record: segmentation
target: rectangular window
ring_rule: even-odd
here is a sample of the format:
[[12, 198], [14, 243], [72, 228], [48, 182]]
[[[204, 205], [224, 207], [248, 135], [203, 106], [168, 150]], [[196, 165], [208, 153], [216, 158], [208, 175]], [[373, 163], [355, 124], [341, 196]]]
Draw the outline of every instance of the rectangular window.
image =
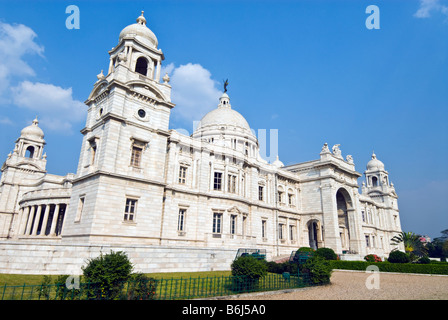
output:
[[230, 234], [235, 235], [236, 233], [237, 217], [236, 215], [231, 215], [230, 220]]
[[293, 195], [292, 194], [288, 194], [288, 204], [289, 206], [293, 206]]
[[282, 203], [283, 193], [284, 192], [278, 191], [278, 203]]
[[97, 142], [98, 138], [92, 137], [94, 138], [89, 139], [90, 153], [90, 165], [94, 165], [95, 164], [97, 149]]
[[242, 235], [244, 236], [246, 233], [247, 217], [245, 216], [243, 216], [242, 227]]
[[139, 167], [141, 166], [141, 162], [142, 150], [144, 149], [138, 146], [134, 145], [133, 147], [132, 145], [131, 161], [130, 165], [134, 167]]
[[85, 197], [80, 197], [79, 200], [78, 204], [77, 213], [76, 217], [75, 222], [79, 222], [81, 219], [82, 214], [85, 201]]
[[262, 237], [263, 239], [266, 238], [267, 234], [266, 233], [267, 229], [266, 231], [267, 222], [266, 220], [262, 220]]
[[124, 221], [134, 221], [136, 212], [137, 200], [128, 198], [127, 200], [126, 198], [126, 203], [124, 217]]
[[259, 186], [258, 189], [258, 197], [260, 201], [263, 201], [263, 188], [264, 190], [263, 186]]
[[362, 221], [365, 222], [366, 222], [365, 211], [363, 211], [365, 210], [361, 211], [362, 217]]
[[295, 227], [294, 225], [290, 225], [289, 227], [290, 239], [292, 241], [296, 240], [295, 239]]
[[179, 170], [179, 182], [180, 184], [184, 184], [186, 183], [187, 167], [181, 166]]
[[177, 230], [180, 232], [186, 231], [185, 230], [185, 223], [186, 213], [186, 209], [179, 209], [178, 222], [178, 226]]
[[91, 146], [91, 164], [93, 165], [95, 162], [96, 152], [97, 148], [95, 143], [94, 145]]
[[222, 190], [222, 173], [220, 172], [215, 172], [214, 175], [214, 190]]
[[222, 213], [216, 213], [216, 211], [213, 215], [213, 233], [218, 234], [220, 234], [222, 231], [221, 227], [222, 225]]
[[370, 236], [368, 235], [365, 236], [366, 241], [366, 245], [369, 249], [370, 245]]
[[285, 238], [285, 229], [284, 231], [285, 225], [283, 223], [279, 223], [278, 226], [278, 230], [279, 238], [280, 240], [284, 240]]
[[231, 193], [236, 193], [236, 178], [238, 178], [234, 175], [228, 175], [228, 192]]

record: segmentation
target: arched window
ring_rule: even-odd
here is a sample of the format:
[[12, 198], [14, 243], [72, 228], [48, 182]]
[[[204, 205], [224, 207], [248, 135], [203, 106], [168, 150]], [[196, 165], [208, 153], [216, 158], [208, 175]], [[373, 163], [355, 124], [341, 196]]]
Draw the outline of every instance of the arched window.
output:
[[137, 59], [135, 70], [136, 72], [141, 74], [145, 76], [147, 76], [148, 65], [148, 61], [146, 58], [142, 57], [141, 57]]
[[377, 177], [372, 177], [372, 183], [373, 187], [379, 186], [378, 185], [378, 181]]
[[27, 146], [25, 157], [29, 158], [33, 158], [34, 156], [34, 152], [35, 150], [33, 146], [29, 146], [28, 148]]

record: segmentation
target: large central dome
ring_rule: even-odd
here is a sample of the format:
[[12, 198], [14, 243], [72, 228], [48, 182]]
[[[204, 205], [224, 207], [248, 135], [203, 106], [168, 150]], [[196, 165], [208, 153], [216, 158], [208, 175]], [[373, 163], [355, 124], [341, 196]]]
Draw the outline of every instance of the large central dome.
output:
[[196, 132], [202, 131], [204, 134], [204, 131], [216, 129], [221, 129], [239, 132], [246, 135], [253, 135], [249, 125], [245, 118], [238, 112], [232, 109], [230, 105], [229, 97], [225, 92], [220, 99], [220, 103], [217, 108], [211, 111], [204, 116], [201, 120], [199, 125], [196, 130]]
[[231, 108], [229, 96], [225, 93], [219, 98], [219, 104], [217, 108], [206, 114], [201, 120], [192, 137], [219, 146], [227, 147], [241, 152], [247, 156], [252, 157], [259, 157], [258, 141], [245, 118], [238, 112]]

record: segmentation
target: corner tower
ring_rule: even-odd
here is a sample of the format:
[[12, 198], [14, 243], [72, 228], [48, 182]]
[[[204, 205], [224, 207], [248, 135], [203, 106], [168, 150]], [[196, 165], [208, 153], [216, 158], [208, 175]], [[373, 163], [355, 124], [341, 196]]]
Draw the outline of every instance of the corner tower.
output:
[[[85, 103], [88, 108], [86, 126], [81, 131], [83, 138], [77, 172], [74, 184], [63, 237], [69, 238], [78, 234], [84, 234], [87, 242], [102, 242], [115, 237], [117, 243], [133, 236], [150, 235], [150, 224], [155, 226], [158, 222], [157, 215], [149, 215], [150, 211], [160, 212], [163, 195], [165, 155], [167, 143], [170, 112], [174, 105], [171, 101], [171, 87], [166, 76], [162, 84], [160, 80], [161, 63], [164, 57], [155, 35], [147, 26], [143, 11], [135, 23], [124, 28], [120, 33], [117, 46], [109, 51], [110, 58], [108, 74], [100, 73], [91, 93]], [[141, 210], [146, 212], [146, 217], [139, 217], [139, 223], [136, 223], [137, 216], [129, 211]], [[124, 222], [126, 226], [134, 225], [134, 228], [122, 228]]]
[[382, 204], [385, 212], [387, 213], [386, 224], [389, 230], [394, 230], [397, 232], [401, 231], [401, 225], [398, 206], [398, 197], [393, 183], [389, 182], [389, 173], [385, 170], [385, 166], [383, 162], [377, 159], [375, 153], [373, 153], [370, 160], [367, 164], [365, 173], [366, 183], [363, 182], [362, 187], [362, 194], [366, 195], [375, 201]]

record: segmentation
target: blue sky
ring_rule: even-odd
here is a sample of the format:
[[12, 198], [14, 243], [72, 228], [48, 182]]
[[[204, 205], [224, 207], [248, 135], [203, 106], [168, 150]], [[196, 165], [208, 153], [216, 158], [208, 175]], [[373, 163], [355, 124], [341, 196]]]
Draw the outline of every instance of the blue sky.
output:
[[[83, 102], [87, 98], [100, 71], [108, 69], [108, 51], [117, 44], [120, 31], [135, 20], [144, 9], [148, 27], [154, 32], [165, 55], [164, 70], [170, 74], [175, 106], [172, 112], [170, 128], [182, 128], [191, 133], [194, 120], [200, 120], [204, 113], [216, 107], [224, 78], [229, 80], [228, 92], [232, 107], [244, 115], [253, 129], [278, 129], [279, 159], [287, 165], [317, 159], [323, 143], [340, 144], [343, 155], [352, 154], [357, 171], [363, 173], [373, 151], [385, 165], [397, 190], [403, 230], [437, 237], [448, 225], [448, 165], [448, 0], [428, 0], [276, 1], [170, 1], [6, 1], [0, 0], [0, 159], [12, 151], [21, 129], [29, 124], [37, 114], [45, 134], [48, 172], [62, 175], [76, 171], [86, 112]], [[80, 29], [66, 29], [66, 6], [74, 4], [80, 9]], [[380, 29], [367, 30], [365, 22], [369, 15], [365, 12], [368, 5], [376, 5], [380, 10]]]

